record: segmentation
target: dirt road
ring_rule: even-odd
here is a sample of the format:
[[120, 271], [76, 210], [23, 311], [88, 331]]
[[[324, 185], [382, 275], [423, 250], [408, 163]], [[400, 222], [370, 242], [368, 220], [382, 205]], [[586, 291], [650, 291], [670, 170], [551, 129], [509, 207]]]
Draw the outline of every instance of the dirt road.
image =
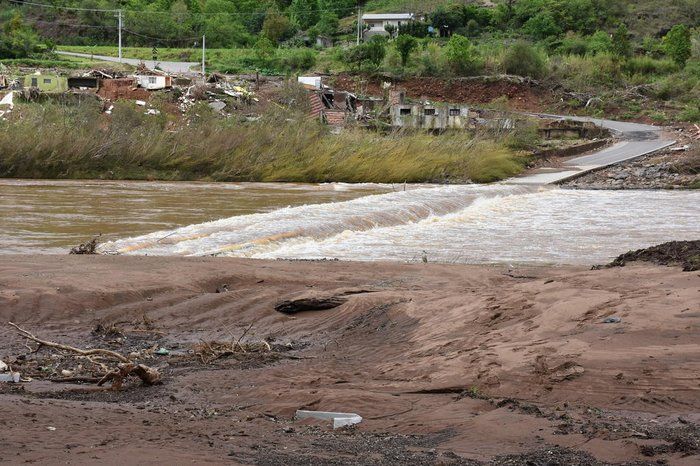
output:
[[[18, 385], [0, 384], [3, 446], [0, 457], [7, 462], [134, 463], [148, 459], [157, 463], [326, 464], [515, 464], [596, 464], [621, 462], [695, 464], [700, 460], [700, 344], [697, 337], [700, 320], [700, 279], [697, 273], [644, 264], [596, 271], [580, 268], [535, 268], [511, 270], [491, 267], [420, 264], [260, 261], [206, 258], [71, 256], [4, 256], [0, 268], [0, 321], [11, 320], [47, 338], [82, 347], [106, 347], [125, 353], [140, 352], [165, 375], [162, 385], [147, 388], [135, 382], [122, 392], [98, 390], [92, 385], [51, 383], [46, 379], [79, 369], [72, 358], [55, 357], [46, 349], [30, 355], [24, 340], [3, 326], [0, 332], [0, 358], [35, 380]], [[365, 417], [359, 427], [334, 432], [326, 424], [292, 420], [296, 409], [351, 411]], [[286, 315], [274, 310], [279, 300], [302, 297], [335, 297], [344, 303], [332, 309]], [[272, 350], [225, 354], [213, 360], [202, 355], [202, 343], [233, 342], [246, 333], [242, 341], [254, 344], [265, 338]], [[159, 356], [153, 350], [163, 347], [170, 354]], [[603, 323], [609, 316], [621, 319], [615, 323]]]

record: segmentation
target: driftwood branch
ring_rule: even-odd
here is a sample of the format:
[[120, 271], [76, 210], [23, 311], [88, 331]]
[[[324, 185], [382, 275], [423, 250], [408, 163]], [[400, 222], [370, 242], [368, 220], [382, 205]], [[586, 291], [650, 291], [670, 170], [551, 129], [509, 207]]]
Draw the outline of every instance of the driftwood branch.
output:
[[[161, 376], [158, 370], [142, 364], [135, 363], [126, 357], [116, 352], [99, 348], [84, 350], [75, 347], [41, 339], [26, 330], [11, 322], [7, 324], [12, 327], [20, 334], [30, 340], [34, 341], [40, 345], [67, 352], [73, 353], [86, 358], [92, 362], [101, 366], [108, 373], [97, 381], [98, 387], [109, 381], [112, 383], [111, 388], [115, 390], [121, 389], [124, 381], [128, 376], [133, 375], [139, 377], [145, 385], [152, 385], [160, 382]], [[110, 371], [107, 366], [92, 359], [91, 356], [100, 356], [113, 359], [121, 362], [116, 368]]]
[[27, 338], [41, 345], [52, 348], [85, 356], [100, 355], [112, 358], [124, 363], [132, 362], [129, 359], [122, 355], [113, 351], [98, 348], [86, 350], [81, 349], [67, 345], [40, 339], [28, 331], [20, 327], [12, 322], [8, 322], [9, 325], [17, 330], [21, 334]]

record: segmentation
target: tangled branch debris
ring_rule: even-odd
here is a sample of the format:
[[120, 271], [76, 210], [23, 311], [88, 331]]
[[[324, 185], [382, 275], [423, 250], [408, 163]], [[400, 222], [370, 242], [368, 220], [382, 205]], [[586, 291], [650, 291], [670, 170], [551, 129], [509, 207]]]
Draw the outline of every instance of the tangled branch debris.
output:
[[8, 322], [8, 325], [13, 328], [21, 335], [30, 340], [39, 344], [39, 349], [43, 346], [56, 349], [62, 351], [76, 354], [90, 359], [90, 356], [99, 356], [118, 361], [119, 363], [117, 367], [111, 370], [106, 366], [102, 366], [108, 371], [98, 382], [99, 387], [107, 382], [111, 382], [111, 388], [115, 390], [120, 390], [126, 378], [133, 375], [141, 379], [144, 385], [153, 385], [160, 382], [161, 376], [158, 370], [142, 364], [135, 363], [123, 355], [110, 350], [98, 348], [84, 350], [76, 347], [41, 339], [12, 322]]
[[79, 245], [70, 249], [70, 254], [96, 254], [96, 250], [99, 236], [87, 242]]
[[262, 340], [260, 342], [248, 343], [241, 343], [240, 340], [236, 342], [212, 342], [202, 341], [194, 346], [193, 351], [199, 358], [203, 364], [209, 364], [219, 359], [239, 354], [256, 353], [267, 353], [273, 350], [266, 341]]

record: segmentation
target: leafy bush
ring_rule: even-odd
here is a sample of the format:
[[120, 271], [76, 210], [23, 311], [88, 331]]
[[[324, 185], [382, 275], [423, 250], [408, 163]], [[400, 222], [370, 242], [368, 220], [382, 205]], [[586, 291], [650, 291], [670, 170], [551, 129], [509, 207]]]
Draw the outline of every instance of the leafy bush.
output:
[[418, 44], [417, 40], [413, 36], [402, 34], [395, 39], [394, 44], [401, 57], [401, 63], [404, 68], [407, 65], [410, 55], [416, 48]]
[[446, 66], [446, 60], [442, 48], [432, 41], [426, 45], [421, 52], [419, 58], [419, 73], [423, 76], [440, 76], [445, 74]]
[[386, 54], [386, 40], [379, 36], [373, 36], [371, 39], [364, 43], [349, 49], [346, 55], [346, 61], [358, 69], [367, 64], [377, 67], [381, 64]]
[[502, 65], [503, 69], [508, 73], [523, 76], [528, 76], [534, 78], [542, 77], [546, 71], [546, 65], [545, 60], [541, 53], [529, 44], [525, 42], [518, 42], [510, 47], [503, 58]]
[[691, 56], [692, 50], [691, 33], [687, 26], [683, 25], [675, 25], [664, 38], [664, 47], [666, 54], [678, 64], [681, 68], [685, 67], [686, 63]]
[[553, 17], [549, 12], [542, 12], [529, 19], [523, 26], [523, 31], [534, 39], [537, 40], [542, 40], [552, 36], [556, 36], [561, 34], [562, 30]]
[[607, 32], [603, 31], [597, 31], [589, 37], [587, 43], [588, 53], [595, 55], [603, 53], [609, 53], [613, 52], [613, 42], [611, 36]]
[[275, 43], [291, 37], [294, 33], [294, 29], [288, 18], [277, 11], [278, 10], [271, 9], [266, 13], [264, 21], [262, 25], [262, 35], [269, 39], [271, 41]]
[[678, 70], [678, 66], [671, 60], [660, 60], [645, 56], [639, 56], [628, 59], [622, 66], [622, 70], [626, 73], [630, 74], [651, 75], [664, 75], [672, 73]]
[[22, 18], [17, 12], [9, 21], [4, 24], [0, 38], [0, 58], [7, 58], [12, 59], [34, 57], [48, 51], [50, 46], [42, 41], [34, 30], [23, 22]]
[[316, 54], [313, 50], [307, 49], [289, 49], [281, 53], [277, 60], [278, 60], [278, 67], [283, 70], [293, 72], [309, 70], [315, 66], [316, 62]]
[[629, 57], [632, 53], [632, 49], [629, 38], [629, 32], [627, 26], [622, 22], [615, 31], [612, 36], [612, 46], [611, 50], [613, 54], [622, 57]]
[[569, 55], [576, 55], [583, 56], [587, 54], [589, 50], [589, 41], [588, 41], [577, 34], [570, 34], [572, 33], [566, 35], [561, 41], [559, 46], [557, 50], [560, 54]]
[[598, 54], [600, 55], [582, 57], [574, 56], [562, 57], [553, 61], [552, 72], [556, 79], [564, 81], [568, 86], [579, 89], [589, 89], [593, 86], [615, 86], [622, 83], [622, 72], [619, 58], [611, 54]]
[[468, 38], [455, 34], [450, 39], [445, 48], [445, 54], [447, 61], [452, 69], [456, 74], [465, 76], [477, 74], [483, 69], [483, 63], [479, 54]]
[[425, 22], [417, 21], [410, 21], [400, 25], [398, 29], [398, 35], [409, 35], [418, 38], [426, 38], [429, 34], [428, 30], [429, 28], [429, 24]]

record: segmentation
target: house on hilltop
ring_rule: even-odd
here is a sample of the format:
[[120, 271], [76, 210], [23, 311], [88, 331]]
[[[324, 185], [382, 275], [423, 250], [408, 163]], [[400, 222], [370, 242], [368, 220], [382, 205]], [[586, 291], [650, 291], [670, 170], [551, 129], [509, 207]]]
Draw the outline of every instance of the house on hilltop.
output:
[[387, 13], [385, 14], [364, 14], [362, 17], [362, 21], [365, 26], [363, 37], [365, 40], [377, 35], [390, 36], [386, 29], [389, 24], [397, 29], [398, 27], [405, 23], [412, 21], [416, 19], [414, 13]]

